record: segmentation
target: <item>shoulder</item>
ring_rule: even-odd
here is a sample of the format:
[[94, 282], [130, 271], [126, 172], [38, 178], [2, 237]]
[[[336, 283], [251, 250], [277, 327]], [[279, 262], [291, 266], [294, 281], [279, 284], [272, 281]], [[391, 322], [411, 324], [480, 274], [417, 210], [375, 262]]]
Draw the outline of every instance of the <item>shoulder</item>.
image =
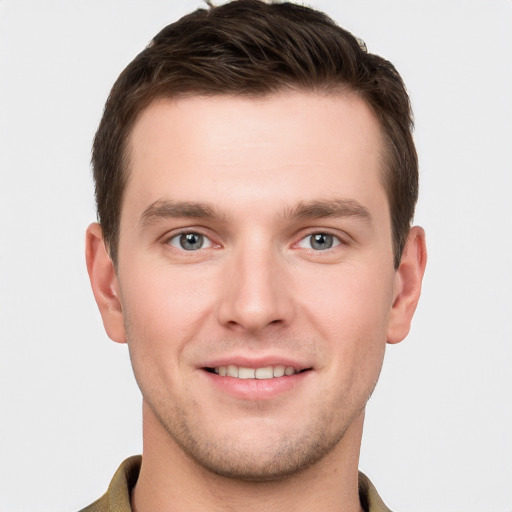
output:
[[113, 478], [106, 493], [96, 501], [83, 509], [79, 512], [132, 512], [130, 501], [130, 494], [137, 480], [139, 474], [142, 456], [134, 456], [127, 459], [120, 465]]
[[358, 479], [360, 501], [365, 512], [391, 512], [391, 510], [385, 505], [374, 486], [368, 477], [359, 471], [359, 481]]

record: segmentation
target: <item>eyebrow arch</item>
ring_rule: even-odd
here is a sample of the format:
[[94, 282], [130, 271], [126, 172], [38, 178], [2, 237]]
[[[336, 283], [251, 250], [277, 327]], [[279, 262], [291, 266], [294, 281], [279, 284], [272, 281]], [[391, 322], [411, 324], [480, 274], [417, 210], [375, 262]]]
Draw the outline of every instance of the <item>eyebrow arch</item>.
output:
[[306, 202], [301, 202], [293, 208], [284, 211], [284, 218], [312, 219], [319, 218], [331, 218], [354, 217], [359, 218], [367, 222], [371, 222], [371, 216], [369, 210], [358, 202], [354, 200], [344, 199], [337, 199], [335, 200], [325, 200]]
[[225, 219], [225, 215], [210, 204], [199, 202], [180, 202], [164, 200], [159, 200], [154, 202], [148, 207], [144, 211], [141, 215], [140, 222], [143, 227], [162, 219], [175, 218], [188, 218]]
[[[372, 219], [368, 209], [355, 200], [337, 199], [335, 200], [321, 200], [306, 202], [300, 202], [294, 207], [285, 209], [282, 215], [284, 219], [297, 219], [306, 220], [311, 219], [353, 217], [359, 218], [367, 222]], [[165, 200], [158, 200], [149, 205], [141, 215], [140, 224], [144, 227], [162, 219], [175, 218], [197, 218], [215, 220], [226, 220], [226, 215], [214, 206], [208, 203], [187, 201], [181, 202]]]

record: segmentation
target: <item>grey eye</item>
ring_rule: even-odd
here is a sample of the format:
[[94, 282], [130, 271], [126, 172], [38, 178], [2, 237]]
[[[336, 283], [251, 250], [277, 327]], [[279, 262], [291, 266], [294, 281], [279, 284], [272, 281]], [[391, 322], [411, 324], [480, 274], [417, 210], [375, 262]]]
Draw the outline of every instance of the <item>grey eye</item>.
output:
[[332, 235], [327, 234], [323, 233], [319, 233], [317, 234], [311, 235], [311, 247], [316, 250], [323, 250], [331, 248], [333, 245], [334, 240]]
[[336, 236], [326, 233], [319, 232], [307, 236], [298, 243], [299, 247], [320, 251], [330, 249], [336, 246], [341, 244], [340, 240]]
[[213, 246], [210, 240], [202, 234], [193, 232], [188, 233], [182, 233], [171, 238], [168, 243], [172, 246], [187, 251], [193, 251]]
[[193, 233], [189, 233], [187, 234], [182, 234], [179, 239], [181, 247], [186, 250], [193, 250], [200, 249], [203, 245], [203, 236], [199, 234]]

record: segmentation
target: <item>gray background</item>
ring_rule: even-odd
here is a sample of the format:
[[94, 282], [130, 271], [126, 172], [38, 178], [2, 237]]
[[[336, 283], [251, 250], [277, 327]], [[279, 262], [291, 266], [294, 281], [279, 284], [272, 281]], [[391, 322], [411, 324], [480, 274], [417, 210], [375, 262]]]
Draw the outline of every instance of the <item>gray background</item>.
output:
[[[369, 404], [360, 467], [371, 477], [389, 506], [398, 512], [512, 511], [512, 205], [512, 2], [508, 0], [350, 0], [311, 1], [365, 41], [370, 51], [384, 55], [398, 67], [409, 88], [416, 116], [416, 139], [421, 162], [422, 186], [416, 221], [426, 229], [430, 255], [421, 303], [409, 338], [388, 350], [381, 382]], [[108, 91], [119, 72], [162, 26], [202, 4], [198, 1], [135, 0], [0, 0], [0, 512], [53, 512], [77, 510], [102, 494], [122, 458], [141, 451], [140, 397], [132, 376], [126, 347], [111, 343], [104, 333], [88, 283], [83, 256], [85, 227], [95, 218], [89, 162], [90, 146]]]

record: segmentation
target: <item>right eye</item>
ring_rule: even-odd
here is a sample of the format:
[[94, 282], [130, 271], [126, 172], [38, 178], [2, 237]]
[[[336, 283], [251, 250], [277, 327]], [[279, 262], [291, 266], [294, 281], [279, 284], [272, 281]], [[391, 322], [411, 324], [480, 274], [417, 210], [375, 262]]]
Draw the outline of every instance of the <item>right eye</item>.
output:
[[184, 232], [169, 238], [167, 243], [175, 248], [180, 249], [187, 251], [196, 251], [202, 249], [209, 248], [213, 247], [213, 243], [210, 239], [203, 235], [199, 233], [195, 232]]
[[321, 232], [317, 232], [309, 235], [302, 239], [298, 244], [299, 247], [308, 249], [312, 249], [316, 251], [324, 251], [338, 246], [342, 243], [339, 238], [329, 233]]

